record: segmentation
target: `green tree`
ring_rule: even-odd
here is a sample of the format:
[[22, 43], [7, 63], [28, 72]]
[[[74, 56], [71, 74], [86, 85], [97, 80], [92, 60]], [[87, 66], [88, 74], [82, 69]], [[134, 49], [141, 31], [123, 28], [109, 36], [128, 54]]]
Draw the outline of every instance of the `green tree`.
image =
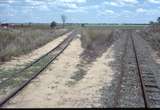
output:
[[81, 24], [81, 27], [85, 27], [85, 24]]
[[150, 24], [153, 25], [155, 23], [152, 21], [150, 21]]
[[157, 21], [160, 25], [160, 17], [159, 18], [158, 16]]
[[50, 25], [51, 28], [55, 28], [57, 25], [55, 21], [52, 21]]

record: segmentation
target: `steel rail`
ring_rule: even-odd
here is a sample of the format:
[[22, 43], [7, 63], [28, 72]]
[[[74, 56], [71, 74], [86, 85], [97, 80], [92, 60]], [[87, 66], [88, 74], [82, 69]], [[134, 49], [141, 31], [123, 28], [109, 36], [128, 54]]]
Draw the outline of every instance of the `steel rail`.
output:
[[143, 98], [144, 102], [145, 108], [150, 108], [148, 99], [145, 88], [144, 82], [142, 76], [142, 72], [141, 71], [139, 62], [137, 52], [135, 45], [135, 42], [132, 35], [132, 31], [130, 34], [130, 36], [132, 41], [133, 49], [133, 50], [135, 54], [136, 64], [138, 72], [138, 74], [140, 81], [142, 93]]
[[[24, 88], [35, 78], [43, 71], [48, 67], [48, 65], [52, 63], [53, 61], [54, 60], [68, 47], [70, 43], [73, 39], [74, 38], [72, 34], [75, 32], [72, 32], [71, 35], [64, 40], [63, 43], [64, 43], [67, 39], [68, 41], [64, 48], [62, 48], [62, 50], [57, 54], [56, 55], [56, 56], [51, 59], [45, 66], [44, 64], [44, 67], [39, 70], [39, 71], [34, 74], [36, 75], [34, 75], [28, 80], [21, 84], [20, 87], [19, 87], [16, 89], [2, 100], [0, 102], [0, 107], [4, 107], [2, 106], [6, 103], [19, 92]], [[60, 47], [62, 43], [60, 43], [60, 44], [53, 49], [52, 50], [52, 51], [56, 49], [55, 48], [56, 48]]]
[[[59, 45], [63, 44], [68, 38], [69, 37], [66, 38], [59, 44], [54, 48], [48, 52], [37, 59], [25, 67], [20, 70], [14, 74], [10, 76], [10, 77], [5, 80], [4, 79], [1, 83], [0, 81], [0, 85], [4, 84], [6, 82], [12, 78], [16, 75], [20, 74], [21, 73], [27, 69], [29, 68], [40, 60], [45, 57], [52, 52], [57, 49]], [[66, 32], [60, 35], [61, 36], [65, 34], [70, 32]]]

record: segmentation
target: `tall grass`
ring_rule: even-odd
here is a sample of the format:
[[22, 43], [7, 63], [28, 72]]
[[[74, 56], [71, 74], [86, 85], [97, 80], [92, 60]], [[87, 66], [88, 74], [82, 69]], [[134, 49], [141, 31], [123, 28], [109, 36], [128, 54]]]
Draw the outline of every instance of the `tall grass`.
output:
[[3, 62], [11, 59], [12, 56], [17, 56], [28, 53], [33, 50], [39, 47], [56, 38], [60, 35], [68, 31], [65, 29], [59, 29], [55, 30], [47, 29], [38, 29], [26, 28], [24, 29], [0, 29], [0, 62]]
[[110, 29], [102, 29], [102, 28], [100, 29], [96, 28], [98, 29], [85, 28], [87, 29], [83, 29], [81, 32], [82, 35], [81, 39], [82, 43], [82, 47], [87, 48], [92, 48], [90, 47], [94, 48], [98, 47], [96, 46], [102, 45], [108, 42], [109, 39], [112, 33], [112, 30]]
[[81, 39], [81, 44], [84, 49], [84, 51], [81, 55], [86, 61], [91, 62], [95, 60], [96, 58], [101, 56], [111, 45], [116, 39], [116, 36], [114, 36], [113, 31], [112, 29], [105, 29], [99, 28], [101, 29], [97, 28], [98, 29], [94, 28], [95, 29], [91, 28], [86, 28], [81, 31], [82, 36]]

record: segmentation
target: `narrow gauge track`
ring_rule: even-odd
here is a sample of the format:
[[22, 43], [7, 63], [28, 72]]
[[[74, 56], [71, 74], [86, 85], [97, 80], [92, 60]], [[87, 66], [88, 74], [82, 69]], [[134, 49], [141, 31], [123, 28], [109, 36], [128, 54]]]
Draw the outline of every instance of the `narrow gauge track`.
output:
[[[138, 77], [139, 75], [141, 89], [143, 97], [145, 108], [150, 108], [155, 107], [160, 104], [160, 90], [158, 86], [157, 87], [157, 83], [154, 75], [152, 72], [146, 72], [140, 67], [143, 66], [144, 62], [142, 62], [139, 60], [140, 56], [138, 54], [137, 49], [135, 43], [135, 39], [133, 37], [132, 31], [130, 34], [131, 34], [130, 36], [132, 41], [133, 49], [135, 54], [136, 64], [138, 72]], [[142, 55], [141, 57], [143, 57]], [[144, 59], [143, 61], [145, 61]]]
[[125, 61], [125, 56], [127, 52], [128, 43], [129, 39], [129, 37], [126, 37], [125, 40], [124, 48], [122, 57], [121, 58], [121, 70], [118, 83], [117, 84], [116, 92], [114, 98], [114, 102], [113, 106], [116, 107], [118, 104], [118, 100], [120, 96], [121, 87], [123, 80], [124, 74], [125, 64], [124, 59]]
[[[4, 87], [5, 85], [5, 83], [10, 83], [10, 80], [16, 80], [17, 77], [22, 77], [22, 75], [24, 75], [29, 74], [28, 78], [24, 78], [23, 82], [22, 80], [19, 86], [17, 87], [10, 93], [4, 98], [0, 101], [0, 107], [4, 107], [2, 106], [7, 102], [19, 92], [25, 87], [35, 78], [44, 70], [48, 67], [48, 65], [56, 59], [69, 45], [70, 43], [73, 39], [76, 33], [76, 31], [73, 31], [67, 38], [54, 48], [50, 51], [32, 63], [18, 72], [14, 74], [13, 75], [2, 82], [0, 84], [0, 88]], [[33, 71], [32, 72], [34, 66], [35, 69], [35, 67], [37, 68], [39, 69], [37, 69]]]

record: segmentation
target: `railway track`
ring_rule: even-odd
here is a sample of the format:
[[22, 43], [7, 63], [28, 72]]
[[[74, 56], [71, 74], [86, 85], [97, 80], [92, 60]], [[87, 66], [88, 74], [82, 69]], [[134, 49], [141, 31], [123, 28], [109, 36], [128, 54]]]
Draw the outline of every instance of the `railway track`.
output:
[[13, 92], [8, 92], [8, 94], [0, 100], [0, 107], [4, 107], [2, 106], [6, 103], [19, 92], [24, 88], [35, 78], [44, 70], [48, 67], [48, 65], [56, 59], [69, 45], [70, 43], [73, 39], [76, 33], [76, 31], [72, 31], [70, 35], [63, 41], [58, 45], [50, 51], [35, 61], [19, 71], [20, 72], [17, 72], [1, 82], [0, 81], [0, 86], [1, 90], [4, 89], [6, 89], [8, 85], [11, 85], [11, 83], [16, 82], [16, 86], [15, 84], [13, 88], [12, 91]]
[[125, 56], [127, 52], [128, 43], [129, 37], [126, 37], [125, 40], [124, 48], [122, 57], [121, 58], [121, 70], [118, 83], [117, 84], [116, 92], [114, 98], [114, 102], [113, 106], [116, 107], [117, 107], [118, 103], [119, 103], [118, 100], [120, 97], [120, 92], [122, 88], [121, 87], [123, 81], [124, 73], [125, 66], [125, 62], [124, 59], [125, 61]]
[[[153, 70], [152, 72], [152, 67], [148, 67], [149, 63], [147, 55], [143, 55], [144, 53], [138, 49], [140, 45], [137, 45], [137, 38], [133, 36], [133, 31], [128, 29], [129, 33], [127, 36], [125, 41], [123, 53], [121, 59], [121, 69], [117, 84], [116, 91], [115, 91], [113, 107], [117, 107], [124, 106], [124, 107], [128, 106], [130, 107], [134, 105], [137, 106], [141, 107], [150, 108], [160, 107], [160, 89], [158, 85], [157, 84], [155, 76]], [[138, 97], [136, 96], [136, 100], [134, 96], [135, 95], [138, 95]]]
[[146, 63], [147, 58], [146, 58], [142, 56], [138, 53], [137, 48], [135, 42], [136, 42], [134, 37], [133, 36], [132, 31], [130, 36], [132, 41], [133, 49], [135, 55], [136, 65], [138, 72], [138, 77], [139, 75], [140, 84], [142, 93], [143, 101], [144, 99], [144, 104], [145, 108], [147, 108], [160, 107], [160, 89], [157, 84], [154, 74], [152, 71], [147, 68], [148, 69], [143, 68], [146, 67], [145, 61]]

